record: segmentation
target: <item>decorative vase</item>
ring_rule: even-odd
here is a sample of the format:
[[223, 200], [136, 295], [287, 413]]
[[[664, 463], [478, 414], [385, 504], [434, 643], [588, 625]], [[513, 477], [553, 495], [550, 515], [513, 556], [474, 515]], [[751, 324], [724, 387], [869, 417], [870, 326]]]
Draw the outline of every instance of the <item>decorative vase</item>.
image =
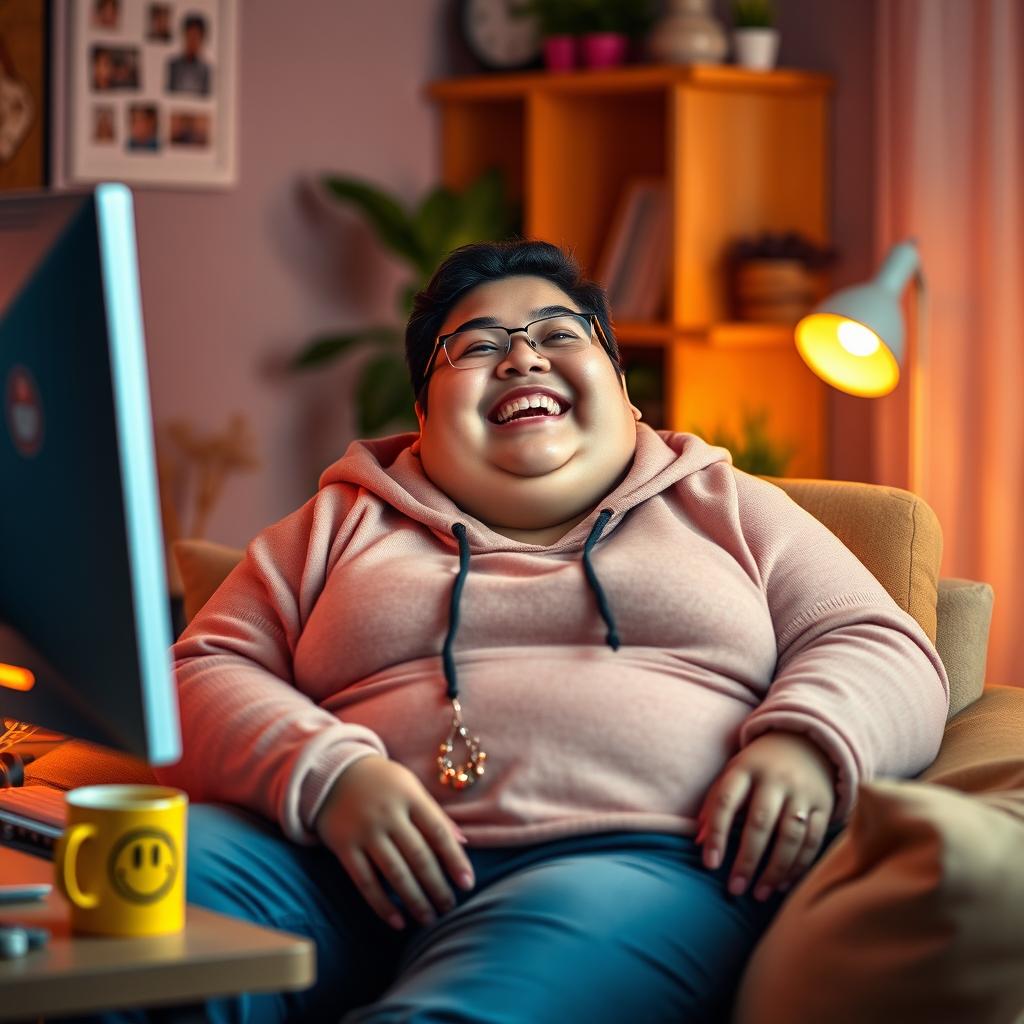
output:
[[562, 72], [569, 71], [575, 68], [577, 60], [577, 46], [576, 39], [570, 35], [555, 35], [544, 38], [543, 48], [545, 64], [548, 71], [555, 72]]
[[624, 34], [612, 32], [592, 32], [583, 36], [581, 45], [584, 66], [594, 69], [618, 66], [624, 63], [628, 47], [628, 37]]
[[771, 70], [775, 66], [778, 52], [780, 36], [778, 30], [773, 28], [742, 28], [734, 30], [733, 35], [736, 63], [745, 68], [762, 71]]
[[681, 64], [698, 63], [721, 63], [728, 49], [728, 39], [724, 28], [711, 12], [711, 0], [669, 0], [669, 10], [651, 32], [648, 42], [649, 55], [656, 61]]

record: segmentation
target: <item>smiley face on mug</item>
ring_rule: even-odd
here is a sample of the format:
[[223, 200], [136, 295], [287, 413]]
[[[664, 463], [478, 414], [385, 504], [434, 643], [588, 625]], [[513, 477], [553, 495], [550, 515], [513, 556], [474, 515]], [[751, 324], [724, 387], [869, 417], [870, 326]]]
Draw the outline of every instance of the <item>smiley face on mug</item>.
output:
[[125, 833], [112, 848], [108, 861], [108, 876], [115, 891], [127, 901], [139, 904], [155, 903], [166, 895], [173, 885], [179, 868], [178, 854], [173, 837], [160, 829], [140, 828]]

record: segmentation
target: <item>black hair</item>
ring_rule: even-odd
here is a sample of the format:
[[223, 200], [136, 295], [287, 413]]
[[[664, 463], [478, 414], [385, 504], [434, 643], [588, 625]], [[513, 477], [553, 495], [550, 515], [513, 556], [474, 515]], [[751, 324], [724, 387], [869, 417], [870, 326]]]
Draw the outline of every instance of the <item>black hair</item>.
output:
[[426, 286], [414, 296], [412, 311], [406, 327], [405, 339], [406, 357], [413, 391], [425, 412], [430, 357], [444, 321], [452, 307], [468, 292], [480, 284], [513, 276], [529, 275], [547, 279], [566, 293], [583, 312], [595, 314], [607, 340], [607, 353], [619, 376], [623, 372], [612, 326], [607, 296], [600, 285], [584, 277], [574, 254], [548, 242], [515, 238], [503, 241], [472, 243], [453, 250], [439, 266]]
[[190, 28], [198, 28], [204, 39], [206, 35], [206, 20], [201, 14], [191, 13], [184, 18], [183, 23], [183, 32], [187, 33]]

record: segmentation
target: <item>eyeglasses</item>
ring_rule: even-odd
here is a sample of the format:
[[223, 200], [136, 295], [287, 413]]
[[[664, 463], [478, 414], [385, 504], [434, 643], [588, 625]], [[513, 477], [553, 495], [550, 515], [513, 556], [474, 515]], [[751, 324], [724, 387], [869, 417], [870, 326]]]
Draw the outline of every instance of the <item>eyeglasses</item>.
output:
[[513, 334], [525, 333], [532, 349], [551, 361], [579, 352], [591, 346], [595, 324], [602, 347], [611, 354], [596, 314], [559, 314], [534, 321], [520, 328], [482, 327], [460, 331], [438, 337], [428, 364], [432, 368], [438, 347], [443, 348], [449, 363], [454, 369], [470, 369], [497, 365], [506, 358], [511, 349]]

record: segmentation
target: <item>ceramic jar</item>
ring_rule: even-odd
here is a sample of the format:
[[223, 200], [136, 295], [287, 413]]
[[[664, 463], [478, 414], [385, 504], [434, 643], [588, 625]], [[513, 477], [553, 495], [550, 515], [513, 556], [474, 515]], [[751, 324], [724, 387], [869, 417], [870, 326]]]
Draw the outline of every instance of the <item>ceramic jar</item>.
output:
[[669, 0], [668, 13], [661, 18], [650, 34], [648, 41], [648, 51], [651, 58], [658, 62], [683, 64], [696, 63], [722, 63], [728, 49], [728, 39], [724, 28], [711, 12], [712, 6], [711, 0]]

